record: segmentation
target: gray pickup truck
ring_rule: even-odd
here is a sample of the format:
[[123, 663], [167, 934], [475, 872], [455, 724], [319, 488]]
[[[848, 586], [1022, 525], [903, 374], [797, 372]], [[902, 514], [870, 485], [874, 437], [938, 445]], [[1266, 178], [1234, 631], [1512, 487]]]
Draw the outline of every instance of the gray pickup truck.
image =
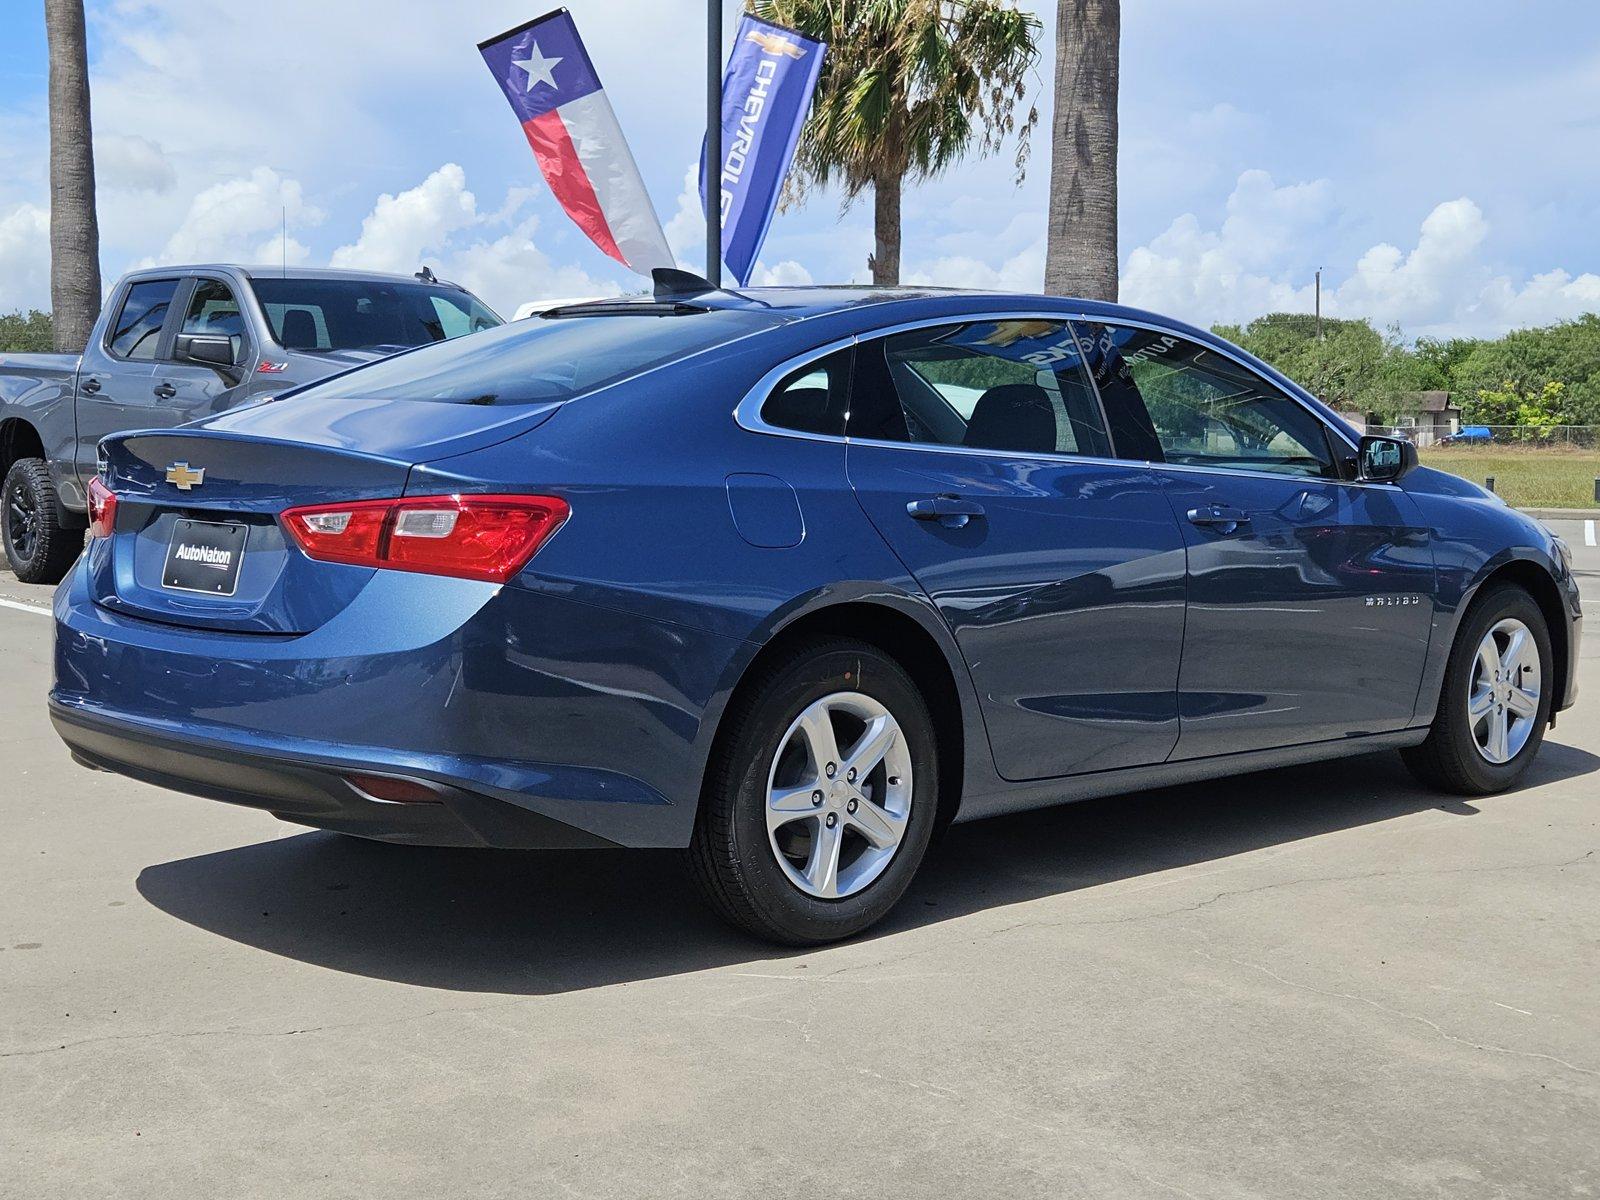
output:
[[502, 319], [468, 291], [423, 271], [412, 277], [329, 270], [257, 268], [219, 265], [149, 269], [131, 273], [117, 283], [82, 355], [0, 354], [0, 524], [5, 552], [19, 580], [53, 584], [65, 575], [83, 546], [86, 483], [95, 474], [97, 442], [110, 433], [179, 425], [311, 382], [404, 349], [497, 326]]

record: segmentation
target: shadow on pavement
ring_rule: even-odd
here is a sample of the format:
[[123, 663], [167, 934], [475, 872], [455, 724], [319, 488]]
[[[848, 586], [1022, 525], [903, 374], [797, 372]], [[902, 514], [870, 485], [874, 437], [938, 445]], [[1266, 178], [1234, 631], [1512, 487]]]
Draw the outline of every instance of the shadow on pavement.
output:
[[[729, 931], [698, 902], [675, 851], [507, 852], [397, 847], [317, 832], [147, 867], [139, 876], [138, 890], [151, 904], [187, 923], [250, 946], [335, 970], [437, 988], [532, 995], [557, 993], [779, 957], [786, 953]], [[932, 850], [909, 894], [870, 938], [991, 908], [1239, 854], [1432, 809], [1472, 816], [1475, 804], [1418, 789], [1393, 753], [1097, 800], [953, 827]], [[1531, 785], [1594, 773], [1600, 757], [1549, 741], [1526, 777]]]

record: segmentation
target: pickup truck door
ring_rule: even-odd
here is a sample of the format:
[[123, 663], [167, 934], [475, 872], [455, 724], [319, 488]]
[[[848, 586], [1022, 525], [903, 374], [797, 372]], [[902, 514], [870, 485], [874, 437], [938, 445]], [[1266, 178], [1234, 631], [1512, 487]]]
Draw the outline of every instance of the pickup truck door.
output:
[[157, 403], [151, 387], [155, 362], [180, 282], [179, 278], [138, 278], [122, 286], [107, 311], [109, 315], [85, 348], [79, 369], [75, 402], [76, 434], [76, 471], [81, 482], [96, 474], [96, 448], [101, 437], [147, 426]]
[[[181, 314], [171, 335], [163, 338], [153, 373], [151, 391], [156, 402], [147, 424], [151, 427], [170, 427], [201, 419], [240, 404], [246, 396], [254, 352], [249, 330], [232, 287], [220, 277], [198, 276], [182, 285], [175, 309]], [[216, 367], [177, 360], [176, 351], [177, 337], [188, 333], [230, 337], [233, 344], [235, 368], [230, 372]]]

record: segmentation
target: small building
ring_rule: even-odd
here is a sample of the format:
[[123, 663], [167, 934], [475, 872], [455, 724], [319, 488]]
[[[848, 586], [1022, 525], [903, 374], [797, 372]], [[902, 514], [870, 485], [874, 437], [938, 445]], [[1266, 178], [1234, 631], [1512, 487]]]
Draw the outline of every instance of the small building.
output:
[[[1390, 428], [1407, 436], [1419, 446], [1431, 445], [1446, 436], [1457, 432], [1460, 427], [1461, 409], [1454, 404], [1448, 391], [1428, 391], [1401, 393], [1395, 397], [1394, 418]], [[1375, 426], [1384, 424], [1374, 416], [1369, 419], [1369, 424]]]

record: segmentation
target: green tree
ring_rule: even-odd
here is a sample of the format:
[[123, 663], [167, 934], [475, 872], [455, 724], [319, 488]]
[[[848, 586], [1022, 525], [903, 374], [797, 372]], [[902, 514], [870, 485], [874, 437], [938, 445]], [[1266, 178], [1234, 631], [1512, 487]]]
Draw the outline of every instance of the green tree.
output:
[[0, 315], [0, 352], [25, 353], [50, 352], [54, 347], [51, 314], [34, 310], [24, 313], [20, 311]]
[[1474, 423], [1521, 426], [1529, 430], [1538, 438], [1548, 437], [1556, 425], [1568, 423], [1564, 409], [1564, 384], [1558, 381], [1549, 381], [1536, 390], [1524, 388], [1513, 381], [1508, 381], [1499, 388], [1479, 391], [1473, 400]]
[[1460, 397], [1466, 420], [1476, 423], [1497, 423], [1492, 417], [1505, 410], [1499, 397], [1510, 391], [1520, 396], [1543, 395], [1548, 383], [1560, 383], [1561, 424], [1600, 424], [1600, 315], [1588, 314], [1575, 320], [1550, 326], [1512, 331], [1499, 340], [1474, 342], [1451, 366], [1451, 390]]
[[1058, 0], [1051, 178], [1045, 285], [1046, 293], [1112, 301], [1118, 299], [1118, 102], [1120, 63], [1120, 0]]
[[829, 43], [809, 119], [802, 130], [791, 178], [791, 198], [800, 199], [811, 186], [840, 185], [847, 207], [870, 186], [874, 201], [874, 251], [869, 261], [874, 284], [897, 285], [901, 266], [901, 201], [905, 183], [935, 176], [969, 153], [992, 154], [1014, 133], [1018, 142], [1016, 165], [1020, 181], [1037, 110], [1017, 118], [1026, 94], [1026, 75], [1038, 59], [1039, 20], [1005, 0], [746, 0], [756, 15]]

